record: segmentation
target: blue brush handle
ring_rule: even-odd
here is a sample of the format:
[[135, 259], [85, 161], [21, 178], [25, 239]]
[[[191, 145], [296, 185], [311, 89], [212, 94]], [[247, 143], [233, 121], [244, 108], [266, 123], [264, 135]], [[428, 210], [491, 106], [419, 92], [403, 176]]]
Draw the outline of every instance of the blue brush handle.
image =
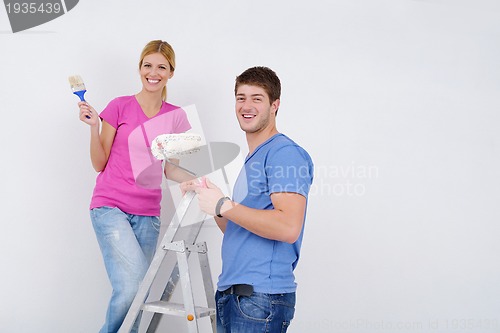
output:
[[[78, 91], [72, 92], [79, 97], [81, 101], [85, 101], [84, 96], [84, 95], [86, 91], [87, 90], [82, 90]], [[87, 115], [86, 118], [88, 119], [92, 118], [91, 117]]]
[[85, 101], [84, 96], [84, 95], [86, 91], [87, 90], [82, 90], [78, 91], [72, 92], [79, 97], [81, 101]]

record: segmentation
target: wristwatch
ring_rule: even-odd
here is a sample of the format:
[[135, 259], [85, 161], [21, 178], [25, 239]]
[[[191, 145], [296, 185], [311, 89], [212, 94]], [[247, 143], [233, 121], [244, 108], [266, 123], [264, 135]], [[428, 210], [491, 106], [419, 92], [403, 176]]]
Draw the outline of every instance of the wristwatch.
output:
[[215, 209], [215, 213], [217, 217], [221, 218], [223, 217], [220, 213], [221, 208], [225, 201], [230, 200], [231, 200], [230, 198], [226, 196], [219, 199], [216, 205]]

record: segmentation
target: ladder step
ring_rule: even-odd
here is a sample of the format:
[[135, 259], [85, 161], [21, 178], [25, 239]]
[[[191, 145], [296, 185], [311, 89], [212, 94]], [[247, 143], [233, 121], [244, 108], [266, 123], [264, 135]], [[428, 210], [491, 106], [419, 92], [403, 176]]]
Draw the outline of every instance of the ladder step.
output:
[[[181, 304], [163, 301], [157, 301], [153, 302], [149, 302], [142, 305], [143, 311], [173, 315], [180, 316], [186, 316], [187, 314], [185, 309], [184, 304]], [[215, 315], [216, 311], [215, 309], [205, 307], [195, 306], [196, 317], [199, 318], [208, 316]]]

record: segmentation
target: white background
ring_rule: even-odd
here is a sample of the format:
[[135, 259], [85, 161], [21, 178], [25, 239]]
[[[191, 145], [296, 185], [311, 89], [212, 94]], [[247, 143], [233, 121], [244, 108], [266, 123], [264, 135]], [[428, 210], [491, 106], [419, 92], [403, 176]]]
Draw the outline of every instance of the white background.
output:
[[[234, 77], [250, 66], [263, 65], [273, 68], [281, 78], [283, 90], [277, 128], [307, 149], [315, 162], [316, 176], [310, 199], [301, 261], [296, 271], [298, 285], [296, 315], [289, 332], [345, 333], [384, 332], [500, 332], [500, 210], [499, 199], [500, 141], [498, 129], [500, 122], [500, 2], [492, 0], [345, 0], [323, 1], [114, 1], [82, 0], [74, 9], [58, 19], [25, 32], [12, 34], [4, 8], [0, 9], [1, 200], [0, 265], [0, 331], [5, 332], [97, 332], [102, 323], [110, 289], [88, 214], [88, 206], [96, 175], [89, 162], [89, 130], [77, 117], [77, 97], [71, 93], [66, 77], [80, 73], [88, 89], [87, 98], [99, 111], [115, 96], [137, 93], [141, 87], [136, 68], [141, 49], [151, 38], [169, 40], [178, 55], [175, 76], [169, 83], [169, 102], [179, 105], [196, 105], [207, 140], [235, 142], [246, 150], [246, 141], [234, 118]], [[220, 271], [220, 233], [208, 224], [201, 237], [209, 243], [214, 278]], [[173, 332], [182, 332], [183, 322], [171, 326]]]

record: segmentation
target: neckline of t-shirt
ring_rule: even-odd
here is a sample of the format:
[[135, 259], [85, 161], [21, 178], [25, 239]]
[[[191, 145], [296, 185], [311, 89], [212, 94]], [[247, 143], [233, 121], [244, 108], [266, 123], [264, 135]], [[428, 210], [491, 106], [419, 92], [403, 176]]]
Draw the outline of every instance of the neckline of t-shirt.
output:
[[249, 160], [250, 158], [256, 154], [258, 150], [260, 150], [262, 147], [266, 145], [279, 136], [286, 136], [282, 133], [276, 133], [265, 141], [256, 147], [256, 149], [249, 155], [247, 157], [245, 161], [245, 162]]
[[149, 120], [150, 119], [152, 119], [164, 113], [165, 113], [165, 108], [168, 103], [166, 101], [162, 100], [162, 105], [161, 103], [160, 109], [154, 116], [150, 117], [147, 116], [141, 106], [138, 100], [137, 99], [136, 95], [133, 95], [131, 96], [139, 108], [139, 109], [144, 117]]

